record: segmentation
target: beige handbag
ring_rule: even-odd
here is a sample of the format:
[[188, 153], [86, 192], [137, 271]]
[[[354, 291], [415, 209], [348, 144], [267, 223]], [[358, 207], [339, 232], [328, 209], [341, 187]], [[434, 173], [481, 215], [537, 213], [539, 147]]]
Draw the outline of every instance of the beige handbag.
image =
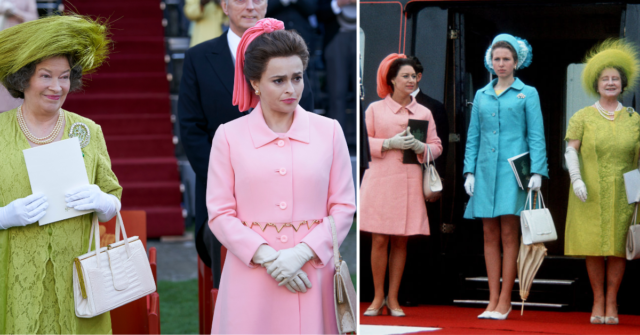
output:
[[630, 226], [628, 232], [627, 236], [626, 249], [626, 256], [627, 260], [634, 260], [640, 258], [640, 225], [636, 223], [638, 208], [638, 203], [636, 203]]
[[425, 144], [427, 152], [427, 159], [425, 163], [423, 163], [424, 170], [423, 171], [423, 191], [425, 200], [429, 202], [434, 201], [439, 199], [443, 188], [441, 179], [434, 165], [431, 161], [433, 156], [431, 152], [429, 144]]
[[[544, 203], [541, 192], [537, 190], [537, 196], [541, 203], [540, 208], [536, 209], [534, 204], [532, 209], [532, 195], [533, 191], [529, 190], [526, 202], [525, 200], [525, 209], [521, 211], [520, 217], [522, 234], [522, 240], [523, 244], [528, 245], [535, 243], [539, 243], [553, 241], [557, 240], [557, 235], [554, 223], [550, 212]], [[529, 203], [529, 206], [527, 210], [527, 203]]]
[[[100, 249], [99, 225], [97, 216], [94, 212], [92, 223], [88, 253], [75, 258], [73, 265], [73, 288], [76, 316], [82, 318], [90, 318], [111, 310], [143, 297], [156, 291], [156, 286], [144, 246], [137, 236], [127, 238], [121, 216], [117, 212], [116, 227], [116, 242]], [[95, 250], [91, 251], [94, 236], [95, 234]], [[123, 241], [119, 240], [121, 227], [122, 229]]]
[[352, 332], [357, 332], [356, 309], [357, 298], [348, 267], [345, 261], [343, 261], [340, 255], [335, 224], [333, 217], [329, 216], [328, 218], [330, 222], [332, 234], [334, 257], [336, 272], [334, 276], [334, 300], [336, 319], [338, 330], [340, 334]]

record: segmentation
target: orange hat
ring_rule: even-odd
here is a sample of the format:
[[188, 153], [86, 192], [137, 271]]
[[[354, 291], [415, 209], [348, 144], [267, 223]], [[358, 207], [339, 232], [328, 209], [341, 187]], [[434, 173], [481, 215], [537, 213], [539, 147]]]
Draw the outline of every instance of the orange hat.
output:
[[400, 54], [392, 53], [383, 59], [379, 66], [377, 74], [377, 93], [380, 98], [384, 99], [385, 97], [393, 92], [392, 88], [387, 84], [386, 79], [389, 69], [392, 63], [397, 59], [402, 58], [406, 58], [405, 54]]
[[258, 97], [253, 91], [247, 82], [244, 73], [245, 53], [247, 48], [256, 37], [265, 33], [270, 33], [276, 30], [284, 30], [284, 25], [282, 21], [270, 18], [265, 18], [258, 21], [256, 25], [246, 30], [242, 37], [237, 49], [234, 80], [233, 101], [233, 105], [238, 105], [240, 112], [248, 111], [251, 108], [255, 108], [259, 101]]

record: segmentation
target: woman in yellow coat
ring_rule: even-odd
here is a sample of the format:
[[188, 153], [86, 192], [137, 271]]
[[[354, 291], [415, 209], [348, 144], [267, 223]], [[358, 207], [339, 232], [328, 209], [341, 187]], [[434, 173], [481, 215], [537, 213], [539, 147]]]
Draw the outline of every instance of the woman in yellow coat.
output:
[[222, 26], [224, 24], [228, 25], [228, 18], [219, 4], [211, 0], [186, 0], [184, 11], [186, 17], [193, 22], [193, 29], [191, 35], [190, 48], [202, 42], [218, 37], [223, 33]]
[[593, 49], [587, 58], [587, 63], [582, 76], [584, 89], [600, 99], [593, 104], [575, 113], [570, 120], [566, 135], [568, 145], [565, 156], [572, 183], [569, 198], [565, 240], [565, 255], [586, 256], [586, 264], [594, 296], [591, 324], [618, 324], [617, 294], [625, 268], [625, 249], [626, 237], [634, 206], [627, 203], [623, 174], [638, 168], [638, 154], [640, 147], [640, 116], [630, 107], [625, 108], [618, 100], [620, 94], [635, 84], [640, 64], [636, 50], [621, 40], [608, 40]]
[[[14, 97], [24, 98], [24, 102], [20, 107], [0, 114], [0, 258], [0, 333], [84, 334], [91, 333], [111, 333], [111, 322], [109, 313], [86, 319], [75, 317], [72, 264], [74, 257], [87, 253], [92, 215], [104, 222], [112, 218], [120, 208], [121, 188], [113, 172], [101, 127], [90, 120], [61, 108], [69, 92], [82, 88], [82, 73], [89, 72], [100, 66], [108, 51], [107, 29], [105, 25], [80, 16], [54, 16], [21, 24], [0, 32], [0, 79]], [[72, 136], [80, 138], [89, 185], [65, 193], [66, 206], [78, 210], [88, 210], [96, 212], [41, 226], [36, 222], [45, 215], [48, 207], [48, 199], [42, 194], [33, 194], [22, 150], [66, 139]]]

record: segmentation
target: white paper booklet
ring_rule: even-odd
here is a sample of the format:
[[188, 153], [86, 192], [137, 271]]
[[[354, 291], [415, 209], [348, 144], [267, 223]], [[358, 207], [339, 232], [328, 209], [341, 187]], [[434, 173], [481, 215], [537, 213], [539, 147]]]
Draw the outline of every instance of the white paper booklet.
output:
[[640, 172], [637, 168], [633, 170], [628, 172], [624, 174], [625, 187], [629, 205], [636, 202], [640, 202]]
[[37, 147], [23, 150], [31, 187], [34, 194], [41, 192], [45, 194], [49, 204], [44, 217], [39, 220], [39, 226], [86, 214], [92, 211], [79, 211], [66, 207], [65, 193], [74, 188], [85, 185], [89, 185], [89, 182], [78, 138], [68, 139]]

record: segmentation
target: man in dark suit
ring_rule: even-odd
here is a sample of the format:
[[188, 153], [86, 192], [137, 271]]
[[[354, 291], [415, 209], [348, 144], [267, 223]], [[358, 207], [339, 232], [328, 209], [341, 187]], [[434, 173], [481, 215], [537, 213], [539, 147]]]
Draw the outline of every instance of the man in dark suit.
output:
[[[431, 235], [429, 236], [412, 236], [409, 240], [407, 250], [407, 257], [402, 287], [399, 294], [404, 305], [414, 306], [420, 303], [443, 303], [443, 295], [440, 291], [427, 290], [423, 288], [441, 287], [438, 276], [432, 275], [441, 270], [441, 260], [438, 256], [441, 252], [440, 233], [440, 226], [442, 222], [442, 200], [426, 203]], [[418, 103], [426, 107], [431, 111], [436, 127], [436, 131], [441, 141], [443, 149], [441, 156], [436, 159], [435, 166], [438, 173], [443, 180], [446, 176], [446, 164], [449, 145], [449, 126], [448, 117], [444, 105], [435, 99], [430, 97], [418, 88], [412, 94]], [[413, 60], [418, 83], [422, 80], [423, 68], [419, 60], [413, 56], [408, 58]]]
[[[212, 270], [214, 287], [218, 287], [221, 270], [220, 250], [221, 245], [212, 233], [208, 225], [208, 214], [206, 204], [207, 173], [212, 139], [219, 125], [226, 123], [247, 114], [241, 112], [232, 103], [236, 49], [244, 32], [264, 17], [267, 9], [267, 0], [222, 0], [221, 5], [223, 10], [229, 17], [229, 30], [217, 38], [198, 44], [186, 52], [179, 94], [178, 116], [179, 116], [181, 140], [188, 159], [196, 175], [196, 248], [200, 257]], [[305, 85], [300, 104], [305, 110], [313, 111], [313, 98], [311, 94], [310, 83], [305, 74], [304, 80]]]

